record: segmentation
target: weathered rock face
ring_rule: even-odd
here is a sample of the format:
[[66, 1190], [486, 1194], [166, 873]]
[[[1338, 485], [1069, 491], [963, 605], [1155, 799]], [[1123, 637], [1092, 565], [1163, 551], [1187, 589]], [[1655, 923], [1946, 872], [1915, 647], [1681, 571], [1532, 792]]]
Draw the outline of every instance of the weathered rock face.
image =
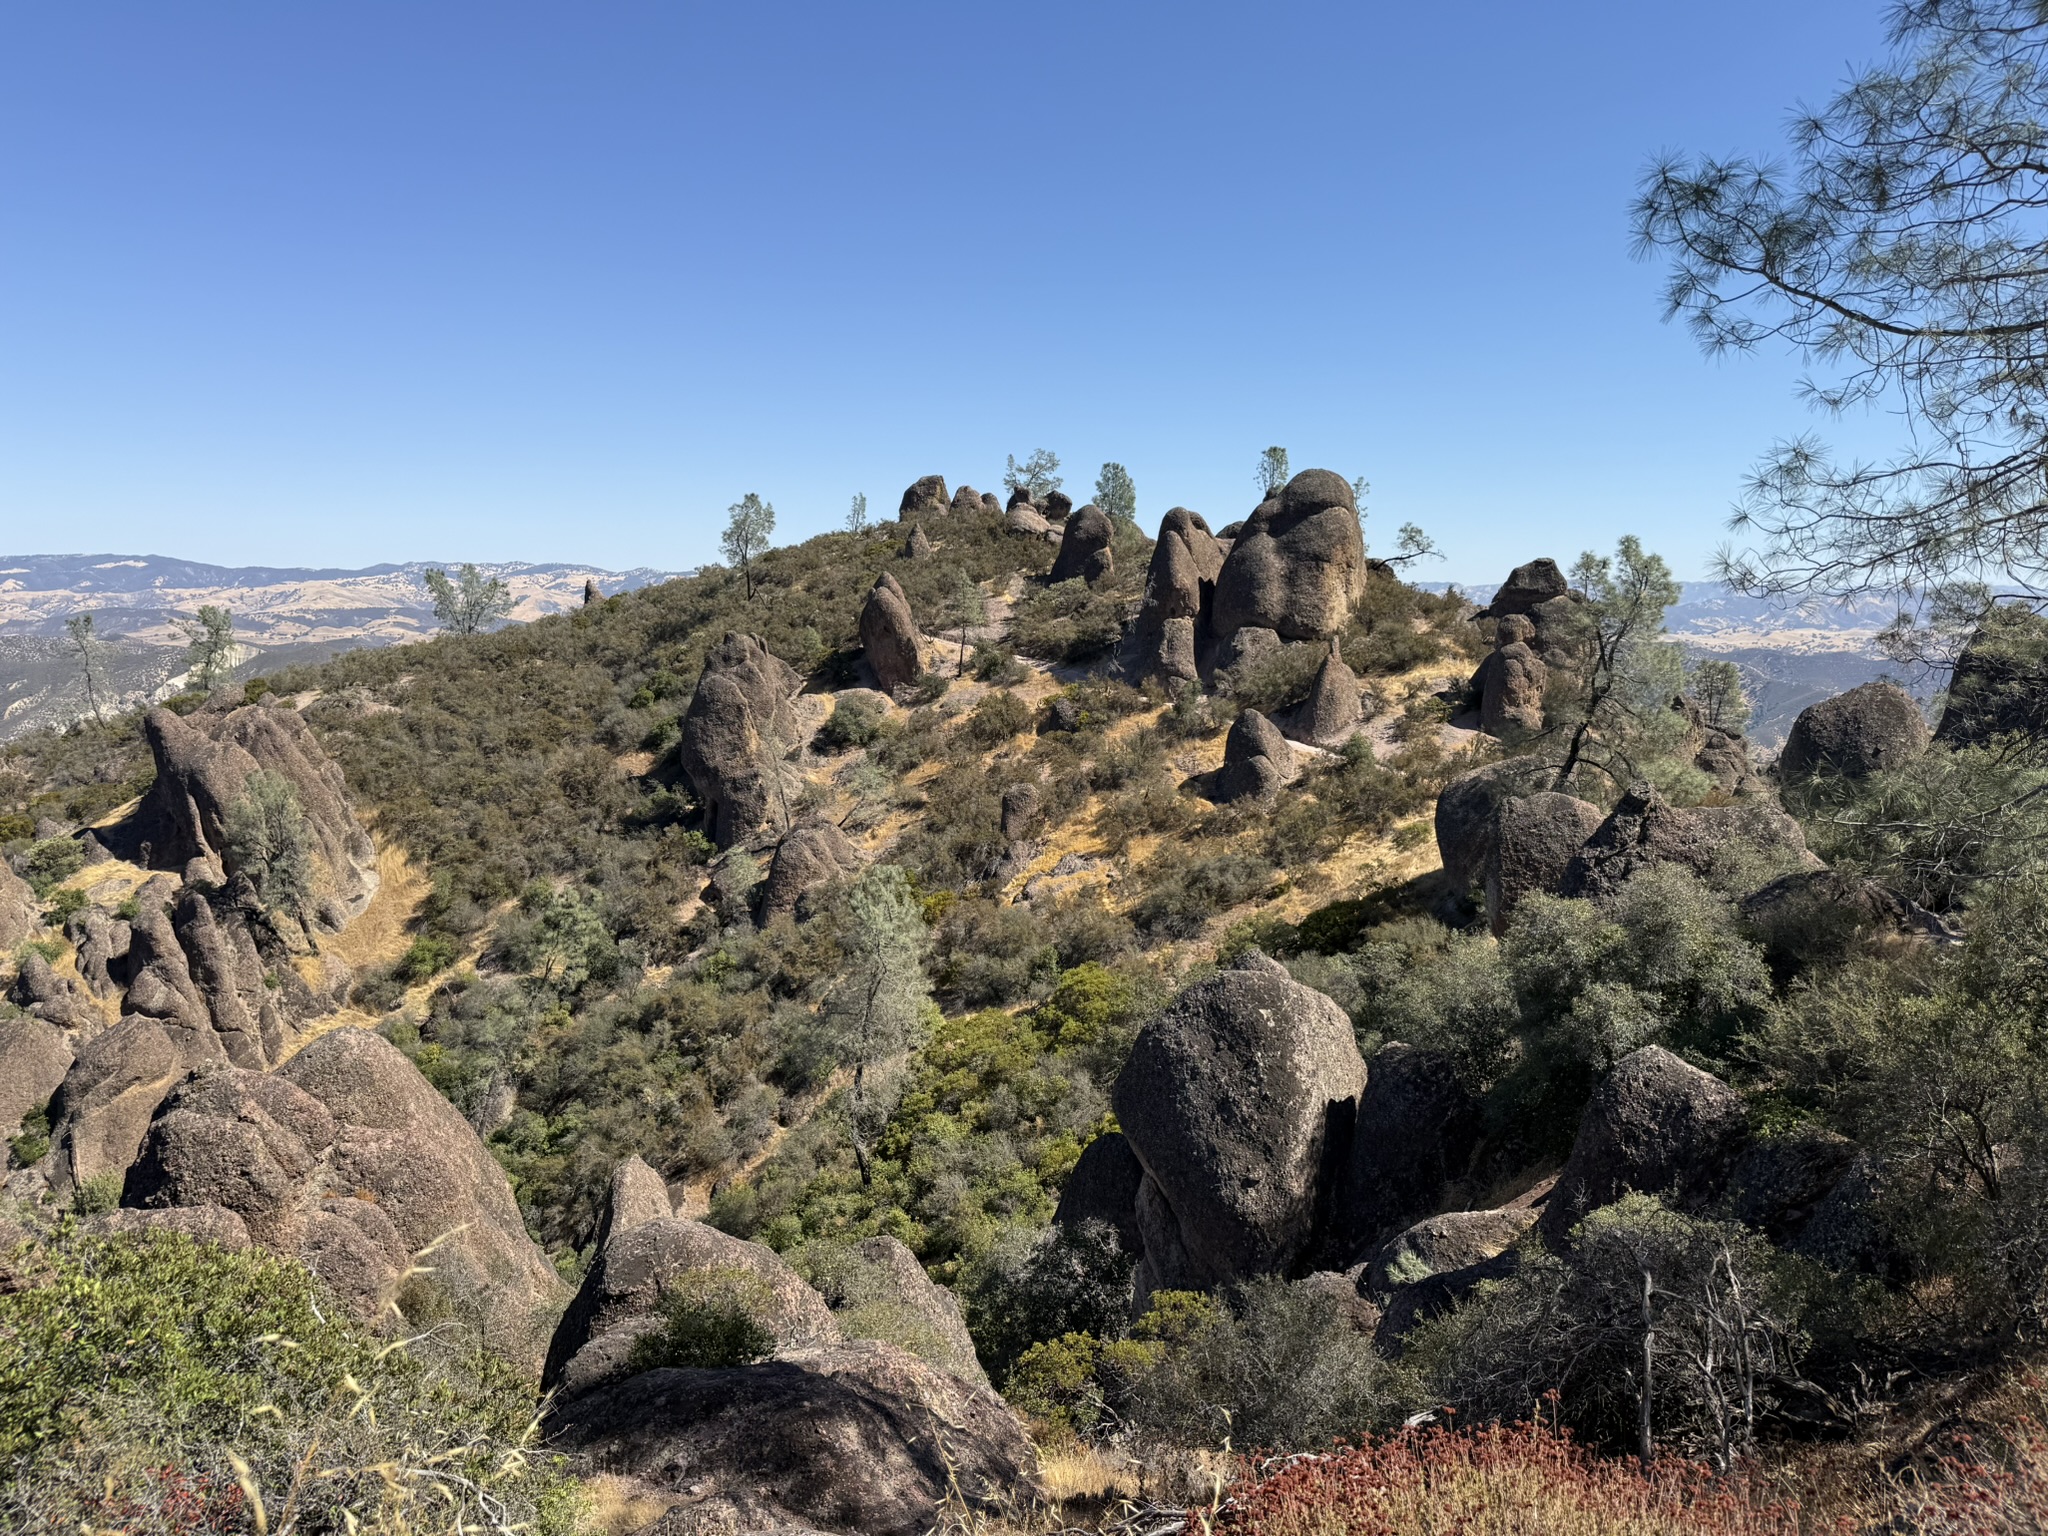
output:
[[1366, 1261], [1364, 1279], [1367, 1288], [1382, 1295], [1491, 1260], [1508, 1249], [1533, 1225], [1539, 1213], [1535, 1207], [1512, 1207], [1490, 1210], [1454, 1212], [1428, 1217], [1395, 1234], [1377, 1247]]
[[1162, 524], [1148, 570], [1145, 595], [1136, 630], [1138, 676], [1174, 680], [1198, 678], [1197, 647], [1207, 637], [1217, 580], [1224, 555], [1201, 516], [1187, 509], [1177, 507], [1168, 512]]
[[893, 576], [884, 571], [871, 590], [859, 618], [859, 633], [867, 660], [882, 691], [888, 693], [914, 683], [923, 670], [917, 626], [904, 590]]
[[673, 1209], [665, 1181], [648, 1163], [636, 1155], [626, 1159], [615, 1169], [606, 1204], [594, 1241], [594, 1250], [601, 1255], [613, 1236], [650, 1222], [672, 1216]]
[[1559, 889], [1561, 894], [1574, 897], [1598, 897], [1613, 893], [1636, 871], [1660, 863], [1676, 864], [1705, 877], [1726, 864], [1732, 853], [1802, 869], [1817, 869], [1821, 862], [1807, 850], [1798, 822], [1773, 806], [1757, 802], [1719, 807], [1674, 808], [1648, 783], [1632, 787], [1571, 862]]
[[759, 1319], [784, 1351], [839, 1341], [838, 1327], [822, 1298], [770, 1248], [733, 1237], [688, 1218], [667, 1216], [612, 1230], [548, 1347], [542, 1386], [570, 1400], [629, 1375], [633, 1345], [660, 1323], [659, 1308], [667, 1287], [684, 1274], [706, 1271], [741, 1271], [760, 1280], [769, 1299], [767, 1315]]
[[922, 524], [913, 524], [900, 556], [910, 560], [922, 560], [930, 558], [934, 552], [932, 543]]
[[1364, 720], [1359, 679], [1342, 659], [1336, 637], [1330, 640], [1329, 653], [1316, 674], [1308, 699], [1288, 716], [1285, 734], [1326, 750], [1338, 749], [1355, 734]]
[[[951, 1291], [933, 1281], [911, 1251], [895, 1237], [883, 1235], [863, 1240], [856, 1249], [860, 1268], [859, 1283], [846, 1298], [830, 1298], [835, 1313], [850, 1326], [881, 1312], [890, 1326], [917, 1336], [912, 1353], [977, 1387], [989, 1386], [958, 1301]], [[908, 1340], [894, 1340], [911, 1347]]]
[[1057, 530], [1030, 503], [1026, 502], [1012, 507], [1005, 515], [1005, 527], [1010, 533], [1057, 542], [1060, 536]]
[[995, 1514], [1029, 1504], [1037, 1495], [1036, 1456], [1022, 1424], [994, 1392], [927, 1364], [905, 1350], [873, 1340], [798, 1351], [764, 1364], [720, 1370], [657, 1370], [622, 1380], [556, 1408], [551, 1418], [555, 1446], [578, 1456], [588, 1468], [631, 1475], [685, 1498], [661, 1528], [752, 1531], [802, 1529], [916, 1536], [934, 1527], [951, 1490], [972, 1510]]
[[1434, 831], [1447, 884], [1460, 895], [1473, 889], [1486, 874], [1493, 846], [1496, 817], [1502, 805], [1525, 789], [1525, 765], [1510, 761], [1475, 768], [1451, 780], [1440, 793], [1434, 815]]
[[1070, 497], [1060, 490], [1054, 490], [1046, 493], [1038, 502], [1040, 509], [1050, 522], [1056, 525], [1064, 523], [1074, 512], [1074, 505]]
[[89, 992], [96, 998], [112, 997], [121, 991], [127, 979], [127, 960], [131, 939], [130, 924], [89, 906], [66, 920], [66, 932], [75, 945], [79, 972]]
[[1495, 593], [1490, 603], [1480, 616], [1499, 619], [1514, 615], [1528, 615], [1547, 602], [1568, 595], [1569, 583], [1555, 560], [1546, 557], [1533, 560], [1515, 568]]
[[906, 489], [899, 503], [898, 520], [911, 520], [926, 516], [944, 516], [949, 510], [949, 498], [944, 477], [934, 474], [919, 478]]
[[40, 919], [39, 906], [32, 888], [0, 860], [0, 950], [11, 951], [32, 934]]
[[194, 859], [231, 875], [225, 831], [227, 808], [243, 795], [249, 776], [260, 770], [285, 778], [296, 793], [315, 846], [315, 915], [322, 926], [337, 930], [367, 905], [378, 884], [374, 846], [350, 807], [341, 770], [326, 755], [296, 711], [282, 706], [249, 705], [223, 712], [207, 709], [185, 718], [158, 707], [144, 717], [144, 731], [156, 764], [156, 779], [133, 816], [102, 833], [109, 846], [153, 868], [183, 871]]
[[1726, 1203], [1729, 1213], [1782, 1247], [1794, 1243], [1859, 1161], [1859, 1149], [1844, 1137], [1814, 1125], [1758, 1140], [1739, 1159], [1729, 1176]]
[[1491, 842], [1482, 860], [1489, 923], [1495, 936], [1502, 934], [1517, 904], [1526, 894], [1558, 891], [1575, 859], [1605, 819], [1597, 806], [1560, 793], [1546, 791], [1502, 801], [1493, 816]]
[[33, 1018], [42, 1020], [65, 1030], [91, 1030], [104, 1022], [89, 1000], [83, 985], [67, 976], [59, 976], [39, 952], [30, 949], [23, 957], [8, 996]]
[[1063, 1188], [1053, 1222], [1070, 1230], [1090, 1221], [1102, 1221], [1116, 1230], [1122, 1251], [1135, 1255], [1144, 1250], [1136, 1212], [1138, 1190], [1144, 1178], [1144, 1170], [1125, 1135], [1112, 1131], [1087, 1144]]
[[2010, 734], [2037, 740], [2048, 735], [2048, 620], [2021, 606], [2006, 605], [1989, 612], [1956, 662], [1947, 693], [1947, 702], [1934, 736], [1950, 746], [1980, 745]]
[[1107, 516], [1090, 503], [1066, 519], [1059, 549], [1049, 579], [1054, 583], [1077, 578], [1094, 585], [1108, 578], [1114, 569], [1111, 548], [1113, 529]]
[[1898, 767], [1925, 753], [1930, 732], [1917, 704], [1893, 682], [1874, 681], [1808, 707], [1796, 719], [1779, 758], [1779, 772], [1788, 780], [1804, 779], [1820, 773], [1856, 778]]
[[863, 858], [837, 826], [820, 818], [800, 822], [778, 846], [758, 896], [758, 916], [763, 923], [778, 915], [797, 913], [808, 894], [835, 880], [860, 870]]
[[1005, 842], [1015, 844], [1027, 838], [1035, 825], [1042, 800], [1037, 784], [1026, 781], [1006, 785], [1001, 798], [1001, 829]]
[[49, 1175], [52, 1187], [62, 1194], [98, 1176], [123, 1173], [137, 1156], [154, 1111], [190, 1067], [160, 1023], [133, 1017], [83, 1043], [52, 1102], [53, 1133]]
[[1680, 1207], [1702, 1209], [1719, 1195], [1749, 1138], [1742, 1099], [1725, 1084], [1660, 1047], [1647, 1046], [1622, 1059], [1596, 1090], [1584, 1111], [1573, 1148], [1537, 1226], [1547, 1244], [1557, 1245], [1584, 1216], [1630, 1192], [1668, 1196]]
[[1788, 946], [1793, 950], [1826, 933], [1946, 945], [1960, 942], [1960, 935], [1942, 918], [1879, 883], [1834, 870], [1821, 869], [1784, 875], [1745, 897], [1740, 904], [1742, 913], [1761, 940], [1775, 966]]
[[706, 810], [707, 828], [721, 848], [747, 839], [759, 831], [769, 815], [779, 763], [794, 742], [797, 724], [790, 702], [800, 683], [793, 670], [772, 654], [758, 637], [729, 632], [710, 652], [690, 704], [683, 717], [678, 752], [680, 765]]
[[983, 496], [970, 485], [963, 484], [954, 491], [950, 504], [950, 514], [957, 516], [979, 514], [983, 509]]
[[1768, 787], [1755, 771], [1750, 758], [1749, 743], [1739, 734], [1708, 728], [1699, 731], [1693, 757], [1694, 766], [1709, 777], [1718, 789], [1733, 796], [1754, 796], [1767, 793]]
[[982, 509], [991, 515], [1000, 516], [1003, 512], [1004, 508], [998, 497], [993, 492], [982, 492], [980, 498]]
[[367, 1030], [339, 1027], [304, 1047], [275, 1073], [321, 1104], [335, 1123], [334, 1142], [325, 1156], [323, 1193], [342, 1195], [346, 1216], [382, 1228], [354, 1207], [368, 1201], [389, 1223], [409, 1255], [438, 1242], [427, 1287], [478, 1311], [484, 1337], [508, 1359], [538, 1364], [546, 1339], [542, 1331], [566, 1289], [528, 1234], [504, 1173], [464, 1118], [393, 1045]]
[[73, 1065], [73, 1050], [62, 1028], [34, 1016], [0, 1021], [0, 1142], [18, 1135], [24, 1116], [47, 1107]]
[[1289, 640], [1321, 639], [1341, 630], [1365, 590], [1366, 562], [1355, 501], [1349, 482], [1328, 470], [1307, 470], [1295, 476], [1277, 497], [1261, 504], [1235, 541], [1218, 574], [1213, 623], [1219, 640], [1247, 627], [1269, 628]]
[[1482, 669], [1480, 730], [1505, 738], [1542, 729], [1544, 718], [1543, 700], [1549, 669], [1528, 642], [1534, 638], [1536, 628], [1529, 618], [1516, 613], [1500, 620], [1499, 640], [1490, 665]]
[[1272, 796], [1296, 775], [1295, 755], [1277, 726], [1256, 710], [1243, 710], [1236, 718], [1226, 736], [1223, 763], [1217, 774], [1212, 797], [1220, 804], [1247, 798], [1265, 799]]
[[1030, 491], [1024, 486], [1012, 486], [1004, 508], [1006, 512], [1013, 511], [1022, 506], [1034, 506]]
[[1185, 989], [1165, 1013], [1141, 1032], [1111, 1095], [1123, 1132], [1147, 1175], [1136, 1206], [1145, 1248], [1138, 1281], [1140, 1296], [1160, 1287], [1205, 1289], [1237, 1278], [1294, 1271], [1313, 1250], [1328, 1223], [1328, 1192], [1333, 1188], [1366, 1074], [1347, 1016], [1325, 996], [1295, 982], [1280, 965], [1253, 950], [1215, 977]]
[[1478, 1105], [1460, 1085], [1450, 1060], [1436, 1052], [1391, 1042], [1372, 1059], [1359, 1103], [1337, 1226], [1338, 1251], [1347, 1260], [1385, 1235], [1439, 1208], [1449, 1184], [1465, 1172], [1481, 1130]]

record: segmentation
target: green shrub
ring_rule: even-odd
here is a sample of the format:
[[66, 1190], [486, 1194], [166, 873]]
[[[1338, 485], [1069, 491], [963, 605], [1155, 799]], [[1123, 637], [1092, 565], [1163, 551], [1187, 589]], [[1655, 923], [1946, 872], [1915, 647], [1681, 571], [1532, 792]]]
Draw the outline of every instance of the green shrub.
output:
[[1019, 653], [1050, 662], [1071, 664], [1087, 661], [1109, 653], [1121, 639], [1124, 613], [1124, 601], [1111, 590], [1091, 590], [1083, 580], [1076, 578], [1030, 592], [1018, 605], [1011, 627], [1011, 637]]
[[73, 1192], [71, 1205], [74, 1213], [83, 1216], [101, 1214], [115, 1210], [119, 1205], [124, 1183], [124, 1174], [120, 1171], [107, 1171], [89, 1177], [78, 1184]]
[[18, 871], [34, 890], [38, 898], [47, 899], [54, 888], [84, 866], [84, 850], [80, 843], [72, 839], [61, 837], [36, 841], [24, 857]]
[[0, 845], [26, 840], [32, 837], [34, 826], [33, 818], [23, 813], [0, 814]]
[[997, 746], [1028, 729], [1031, 722], [1031, 711], [1025, 703], [1007, 690], [993, 690], [978, 700], [960, 727], [961, 733], [970, 741], [984, 749]]
[[449, 937], [433, 934], [419, 934], [395, 966], [395, 975], [408, 986], [424, 982], [452, 965], [460, 953], [457, 943]]
[[24, 1167], [34, 1164], [48, 1153], [50, 1145], [49, 1137], [52, 1125], [49, 1109], [47, 1105], [34, 1108], [24, 1115], [18, 1133], [8, 1142], [15, 1164]]
[[813, 738], [815, 748], [826, 753], [836, 753], [867, 746], [890, 732], [892, 728], [886, 704], [865, 693], [853, 693], [837, 699], [832, 713]]
[[745, 1269], [709, 1269], [687, 1272], [666, 1283], [658, 1308], [659, 1326], [635, 1340], [629, 1359], [629, 1369], [636, 1372], [665, 1368], [726, 1368], [756, 1363], [775, 1350], [776, 1337], [763, 1321], [773, 1304], [773, 1296], [763, 1279]]
[[1147, 890], [1131, 911], [1138, 928], [1162, 937], [1191, 938], [1199, 934], [1210, 918], [1230, 907], [1251, 899], [1269, 885], [1275, 870], [1264, 861], [1236, 851], [1197, 857], [1173, 846], [1158, 853], [1145, 867]]
[[66, 887], [55, 891], [44, 910], [44, 920], [47, 925], [61, 928], [69, 918], [90, 905], [90, 900], [82, 890]]
[[1324, 645], [1306, 642], [1289, 644], [1230, 670], [1217, 679], [1219, 691], [1224, 692], [1241, 708], [1254, 709], [1269, 716], [1306, 700], [1328, 650]]

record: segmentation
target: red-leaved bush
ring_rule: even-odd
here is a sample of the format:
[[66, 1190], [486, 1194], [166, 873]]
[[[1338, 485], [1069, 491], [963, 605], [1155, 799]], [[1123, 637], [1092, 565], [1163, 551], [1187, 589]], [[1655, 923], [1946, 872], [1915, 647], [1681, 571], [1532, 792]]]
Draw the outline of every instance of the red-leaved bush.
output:
[[118, 1493], [110, 1487], [93, 1512], [109, 1531], [146, 1530], [168, 1536], [240, 1536], [254, 1529], [244, 1491], [234, 1482], [221, 1477], [165, 1466], [149, 1470], [140, 1489]]
[[1759, 1495], [1738, 1479], [1719, 1478], [1703, 1466], [1673, 1458], [1644, 1471], [1636, 1463], [1595, 1456], [1561, 1433], [1534, 1424], [1461, 1431], [1434, 1429], [1410, 1431], [1324, 1454], [1279, 1459], [1255, 1465], [1212, 1515], [1204, 1510], [1192, 1517], [1186, 1536], [1487, 1536], [1795, 1536], [1800, 1527], [1795, 1506]]

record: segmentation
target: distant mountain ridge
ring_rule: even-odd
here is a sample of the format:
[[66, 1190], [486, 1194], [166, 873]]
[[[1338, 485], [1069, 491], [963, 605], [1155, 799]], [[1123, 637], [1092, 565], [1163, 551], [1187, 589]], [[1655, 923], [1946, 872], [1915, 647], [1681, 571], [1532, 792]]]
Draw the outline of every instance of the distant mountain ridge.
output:
[[[438, 629], [424, 575], [461, 562], [386, 563], [363, 568], [233, 567], [161, 556], [102, 553], [0, 556], [0, 739], [43, 726], [67, 724], [86, 712], [76, 659], [64, 639], [66, 619], [88, 612], [109, 644], [108, 668], [113, 692], [122, 706], [165, 696], [182, 681], [185, 637], [178, 624], [206, 604], [230, 609], [238, 639], [246, 649], [238, 671], [253, 672], [320, 660], [349, 648], [424, 640]], [[577, 563], [475, 562], [482, 573], [506, 581], [514, 601], [512, 620], [526, 622], [580, 606], [589, 579], [608, 595], [691, 574], [640, 568], [620, 572]]]

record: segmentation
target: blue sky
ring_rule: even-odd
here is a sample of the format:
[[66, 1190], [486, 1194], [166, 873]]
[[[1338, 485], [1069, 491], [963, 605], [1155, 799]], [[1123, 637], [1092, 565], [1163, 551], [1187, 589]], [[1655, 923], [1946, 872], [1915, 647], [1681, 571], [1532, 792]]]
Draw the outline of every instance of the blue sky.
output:
[[1882, 47], [1882, 7], [1864, 0], [1415, 5], [560, 3], [108, 3], [0, 8], [0, 549], [148, 551], [230, 563], [351, 565], [408, 558], [563, 559], [675, 568], [712, 557], [726, 506], [751, 489], [775, 503], [783, 540], [837, 525], [856, 490], [883, 516], [919, 473], [994, 488], [1007, 455], [1052, 448], [1081, 500], [1105, 458], [1130, 466], [1147, 524], [1182, 503], [1221, 524], [1250, 510], [1255, 458], [1266, 444], [1372, 482], [1370, 537], [1417, 520], [1450, 552], [1439, 576], [1497, 579], [1511, 563], [1642, 535], [1685, 576], [1702, 574], [1746, 466], [1775, 439], [1816, 425], [1792, 395], [1796, 358], [1709, 361], [1659, 315], [1659, 268], [1630, 259], [1626, 210], [1641, 165], [1658, 149], [1775, 150], [1791, 106], [1818, 99]]

